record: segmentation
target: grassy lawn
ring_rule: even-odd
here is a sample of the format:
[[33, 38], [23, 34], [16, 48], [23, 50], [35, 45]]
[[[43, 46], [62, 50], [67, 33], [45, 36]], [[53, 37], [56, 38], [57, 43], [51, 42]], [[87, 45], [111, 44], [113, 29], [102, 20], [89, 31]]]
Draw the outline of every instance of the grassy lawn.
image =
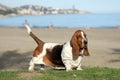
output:
[[74, 70], [70, 72], [66, 72], [65, 70], [47, 70], [43, 71], [39, 70], [33, 72], [23, 71], [0, 71], [0, 80], [120, 80], [120, 69], [106, 68], [101, 68], [97, 67], [91, 68], [85, 67], [83, 71], [80, 71]]

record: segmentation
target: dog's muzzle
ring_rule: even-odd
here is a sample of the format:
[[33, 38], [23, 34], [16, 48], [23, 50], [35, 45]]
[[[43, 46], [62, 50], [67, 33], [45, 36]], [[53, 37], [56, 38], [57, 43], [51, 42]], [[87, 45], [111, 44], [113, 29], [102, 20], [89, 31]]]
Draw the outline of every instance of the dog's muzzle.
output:
[[88, 44], [87, 40], [84, 40], [83, 44], [84, 42], [84, 47], [87, 47], [87, 42]]

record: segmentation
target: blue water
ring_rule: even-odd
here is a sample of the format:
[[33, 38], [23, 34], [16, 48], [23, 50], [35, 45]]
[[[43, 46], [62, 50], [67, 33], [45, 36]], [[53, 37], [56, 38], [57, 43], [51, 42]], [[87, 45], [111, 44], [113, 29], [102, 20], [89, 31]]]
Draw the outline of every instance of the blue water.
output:
[[62, 14], [58, 14], [56, 15], [41, 15], [31, 16], [33, 15], [25, 16], [16, 16], [12, 17], [0, 18], [0, 26], [23, 26], [23, 24], [25, 21], [26, 19], [30, 24], [30, 25], [38, 27], [46, 27], [52, 24], [56, 26], [57, 27], [89, 27], [87, 26], [92, 27], [115, 27], [120, 25], [120, 14], [68, 14], [70, 15], [66, 14], [68, 15]]

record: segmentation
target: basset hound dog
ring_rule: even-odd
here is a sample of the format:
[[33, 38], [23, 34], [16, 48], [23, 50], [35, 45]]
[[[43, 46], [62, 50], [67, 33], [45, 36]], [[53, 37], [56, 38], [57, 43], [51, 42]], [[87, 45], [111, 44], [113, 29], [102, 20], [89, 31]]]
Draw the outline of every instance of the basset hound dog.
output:
[[32, 33], [30, 26], [27, 24], [25, 24], [25, 26], [27, 29], [29, 35], [34, 39], [37, 44], [38, 45], [34, 51], [33, 56], [29, 64], [29, 68], [28, 69], [29, 71], [33, 71], [35, 66], [35, 64], [40, 64], [49, 66], [54, 67], [65, 67], [66, 71], [70, 71], [73, 69], [71, 68], [76, 68], [78, 70], [82, 70], [81, 65], [81, 60], [82, 60], [84, 56], [89, 56], [89, 53], [87, 45], [88, 41], [88, 40], [84, 31], [80, 30], [77, 30], [73, 35], [71, 39], [67, 42], [63, 44], [53, 43], [45, 42], [40, 39]]

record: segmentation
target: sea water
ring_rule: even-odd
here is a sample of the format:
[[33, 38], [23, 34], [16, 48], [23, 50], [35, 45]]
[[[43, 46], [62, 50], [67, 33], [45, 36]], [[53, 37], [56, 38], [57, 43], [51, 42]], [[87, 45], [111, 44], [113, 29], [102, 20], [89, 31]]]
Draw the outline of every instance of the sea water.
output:
[[51, 15], [32, 15], [20, 16], [16, 16], [8, 17], [0, 18], [0, 26], [9, 26], [7, 27], [12, 26], [12, 27], [16, 26], [19, 27], [23, 26], [25, 21], [27, 20], [31, 26], [36, 27], [47, 27], [51, 25], [54, 25], [56, 27], [61, 27], [59, 28], [66, 27], [70, 28], [72, 27], [76, 28], [77, 27], [113, 27], [120, 26], [120, 14], [58, 14], [54, 15], [50, 14]]

